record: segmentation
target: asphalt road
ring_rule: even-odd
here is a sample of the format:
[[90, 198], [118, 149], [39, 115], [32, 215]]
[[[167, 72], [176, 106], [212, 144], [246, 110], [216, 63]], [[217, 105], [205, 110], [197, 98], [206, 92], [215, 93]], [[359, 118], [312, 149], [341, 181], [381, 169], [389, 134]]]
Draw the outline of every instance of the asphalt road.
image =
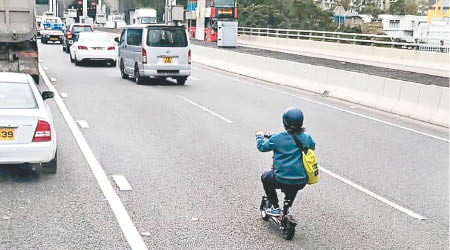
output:
[[[427, 124], [293, 89], [281, 87], [215, 70], [203, 65], [195, 65], [186, 86], [176, 86], [170, 81], [153, 81], [145, 85], [137, 85], [131, 80], [121, 80], [118, 68], [96, 65], [74, 66], [59, 45], [40, 45], [40, 57], [49, 77], [56, 77], [55, 88], [68, 96], [64, 101], [74, 119], [87, 121], [89, 128], [81, 130], [96, 158], [100, 163], [138, 231], [149, 249], [448, 249], [449, 210], [448, 167], [449, 163], [448, 142], [430, 136], [448, 139], [448, 130]], [[38, 176], [8, 167], [0, 168], [0, 249], [130, 249], [129, 245], [111, 208], [53, 100], [50, 100], [58, 132], [59, 169], [57, 174]], [[323, 172], [319, 184], [308, 186], [300, 192], [291, 211], [299, 221], [294, 241], [283, 241], [275, 225], [261, 221], [258, 208], [263, 190], [259, 179], [262, 171], [270, 168], [271, 154], [257, 152], [253, 134], [260, 129], [275, 132], [282, 130], [281, 113], [289, 106], [301, 106], [305, 115], [305, 126], [316, 142], [319, 164], [334, 175]], [[111, 175], [123, 175], [131, 185], [133, 191], [120, 191]], [[398, 209], [402, 207], [427, 219], [420, 220]], [[400, 126], [375, 121], [356, 114], [372, 117]], [[377, 199], [356, 187], [363, 187], [377, 195]], [[387, 205], [383, 198], [395, 204]]]

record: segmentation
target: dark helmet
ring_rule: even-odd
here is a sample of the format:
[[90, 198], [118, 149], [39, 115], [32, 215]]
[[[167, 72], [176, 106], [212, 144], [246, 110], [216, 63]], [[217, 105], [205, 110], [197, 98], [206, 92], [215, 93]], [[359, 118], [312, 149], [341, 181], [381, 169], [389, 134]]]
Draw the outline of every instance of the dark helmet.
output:
[[303, 125], [303, 121], [304, 117], [302, 112], [299, 108], [291, 107], [284, 112], [282, 117], [284, 126], [285, 128], [288, 132], [297, 132], [301, 130]]

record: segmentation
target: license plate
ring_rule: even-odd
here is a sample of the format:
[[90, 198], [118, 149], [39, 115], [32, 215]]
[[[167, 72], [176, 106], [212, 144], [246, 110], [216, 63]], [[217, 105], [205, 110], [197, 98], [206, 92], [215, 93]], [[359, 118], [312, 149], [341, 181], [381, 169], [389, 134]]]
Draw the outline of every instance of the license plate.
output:
[[94, 47], [91, 49], [96, 50], [102, 50], [104, 48], [100, 47]]
[[0, 141], [10, 141], [15, 140], [15, 129], [5, 128], [0, 128]]
[[50, 40], [58, 40], [58, 38], [50, 38]]
[[172, 57], [163, 57], [163, 63], [172, 63]]

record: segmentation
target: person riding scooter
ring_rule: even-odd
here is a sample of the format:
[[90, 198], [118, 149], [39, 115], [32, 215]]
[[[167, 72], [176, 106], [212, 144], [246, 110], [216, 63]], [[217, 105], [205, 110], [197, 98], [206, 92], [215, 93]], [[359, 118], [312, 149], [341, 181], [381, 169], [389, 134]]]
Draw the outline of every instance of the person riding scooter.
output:
[[261, 179], [265, 192], [271, 206], [265, 211], [268, 215], [277, 216], [281, 216], [282, 213], [279, 204], [276, 189], [281, 189], [285, 190], [285, 199], [290, 201], [289, 207], [291, 207], [294, 200], [299, 190], [303, 189], [307, 182], [307, 175], [304, 168], [302, 160], [302, 154], [293, 137], [296, 136], [302, 144], [304, 149], [315, 149], [315, 144], [310, 135], [306, 134], [303, 125], [304, 116], [302, 112], [299, 108], [291, 107], [284, 112], [282, 118], [283, 124], [286, 131], [273, 135], [266, 139], [264, 131], [256, 132], [256, 140], [258, 151], [265, 152], [273, 151], [273, 163], [272, 170], [263, 173]]

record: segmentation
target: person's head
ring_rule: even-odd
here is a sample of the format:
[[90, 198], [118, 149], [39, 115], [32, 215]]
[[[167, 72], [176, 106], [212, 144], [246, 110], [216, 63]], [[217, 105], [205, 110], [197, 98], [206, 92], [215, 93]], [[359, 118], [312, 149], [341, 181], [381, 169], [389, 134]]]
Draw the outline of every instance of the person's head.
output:
[[284, 127], [285, 127], [286, 131], [293, 133], [302, 131], [303, 130], [303, 121], [304, 117], [302, 112], [299, 108], [293, 107], [289, 107], [283, 114], [282, 118]]

